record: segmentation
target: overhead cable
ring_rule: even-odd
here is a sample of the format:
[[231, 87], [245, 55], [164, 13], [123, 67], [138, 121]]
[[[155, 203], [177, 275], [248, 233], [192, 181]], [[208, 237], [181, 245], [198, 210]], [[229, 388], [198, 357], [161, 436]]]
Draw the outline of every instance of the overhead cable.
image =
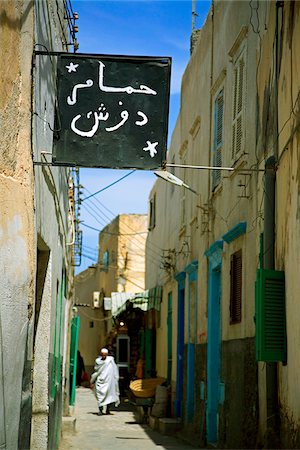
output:
[[126, 174], [122, 177], [110, 184], [101, 189], [90, 195], [89, 196], [82, 199], [82, 202], [92, 197], [93, 197], [98, 194], [111, 187], [124, 179], [129, 176], [137, 170], [135, 169]]

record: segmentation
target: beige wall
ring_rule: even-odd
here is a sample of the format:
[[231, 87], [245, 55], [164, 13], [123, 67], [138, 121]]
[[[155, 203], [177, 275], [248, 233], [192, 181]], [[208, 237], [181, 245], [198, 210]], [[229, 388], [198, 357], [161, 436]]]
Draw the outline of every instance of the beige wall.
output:
[[[33, 66], [33, 53], [36, 41], [54, 50], [62, 49], [57, 14], [48, 19], [45, 9], [58, 6], [55, 1], [39, 2], [10, 0], [0, 3], [0, 25], [1, 49], [0, 117], [1, 131], [0, 154], [0, 199], [1, 205], [0, 228], [0, 267], [1, 271], [0, 340], [2, 359], [0, 393], [0, 437], [6, 436], [6, 448], [28, 447], [41, 449], [53, 444], [49, 440], [60, 427], [60, 419], [53, 422], [50, 412], [52, 406], [48, 388], [51, 383], [53, 354], [56, 347], [56, 356], [61, 362], [60, 372], [68, 378], [67, 355], [69, 311], [73, 271], [70, 265], [70, 246], [65, 245], [71, 240], [68, 218], [68, 174], [66, 169], [34, 167], [33, 161], [41, 160], [41, 150], [52, 152], [53, 133], [47, 125], [47, 120], [53, 128], [53, 112], [55, 76], [49, 77], [51, 70], [51, 60], [44, 61], [43, 72], [38, 62]], [[49, 262], [45, 270], [42, 291], [37, 293], [37, 280], [41, 275], [38, 271], [38, 250], [44, 250], [50, 253]], [[63, 268], [65, 269], [70, 283], [62, 293]], [[57, 299], [61, 292], [62, 307], [56, 322]], [[63, 395], [56, 397], [58, 411], [62, 405], [63, 399]], [[60, 383], [57, 387], [58, 392], [68, 387]], [[64, 5], [59, 2], [60, 14]], [[37, 309], [39, 294], [41, 302]], [[4, 420], [6, 425], [6, 431], [2, 426]], [[54, 345], [55, 332], [57, 341]], [[46, 32], [45, 19], [48, 25]]]
[[[286, 429], [294, 430], [295, 435], [290, 435], [290, 444], [294, 442], [300, 417], [299, 403], [300, 389], [297, 382], [299, 362], [299, 340], [298, 301], [299, 235], [299, 103], [300, 72], [299, 68], [300, 6], [298, 2], [284, 2], [278, 8], [279, 26], [279, 61], [278, 98], [276, 91], [275, 67], [276, 2], [258, 2], [258, 19], [252, 15], [252, 25], [249, 20], [250, 11], [247, 2], [216, 1], [202, 29], [182, 80], [180, 113], [174, 130], [168, 155], [168, 162], [195, 165], [212, 165], [212, 156], [214, 121], [214, 101], [220, 88], [224, 88], [224, 135], [221, 165], [238, 169], [233, 173], [222, 171], [221, 181], [213, 192], [211, 172], [177, 168], [173, 172], [199, 193], [196, 195], [158, 179], [150, 194], [150, 199], [156, 198], [156, 225], [149, 233], [147, 244], [161, 249], [161, 257], [154, 258], [147, 253], [146, 266], [146, 288], [162, 283], [164, 290], [162, 310], [162, 324], [166, 323], [167, 290], [173, 289], [173, 325], [176, 334], [177, 287], [173, 277], [191, 261], [198, 260], [198, 320], [197, 343], [206, 342], [207, 324], [207, 261], [203, 253], [209, 246], [240, 222], [247, 222], [247, 232], [230, 243], [224, 242], [222, 258], [222, 298], [221, 317], [222, 341], [255, 336], [254, 309], [254, 289], [256, 270], [259, 266], [259, 237], [264, 228], [264, 165], [267, 158], [274, 153], [278, 158], [276, 193], [276, 269], [285, 271], [288, 355], [288, 365], [278, 364], [280, 403]], [[246, 77], [244, 107], [243, 149], [238, 157], [232, 157], [232, 116], [235, 61], [243, 47], [246, 55]], [[242, 322], [230, 326], [229, 313], [230, 289], [230, 255], [239, 249], [243, 251]], [[265, 365], [259, 363], [260, 428], [265, 432], [266, 416], [265, 402], [266, 386]], [[166, 356], [166, 326], [157, 330], [157, 348], [163, 348]], [[157, 357], [158, 374], [166, 375], [166, 359], [160, 353]], [[173, 365], [172, 380], [176, 379], [176, 366]], [[276, 128], [276, 105], [278, 105], [278, 128]], [[253, 171], [246, 168], [262, 170]]]
[[[2, 358], [0, 393], [0, 428], [1, 444], [6, 443], [6, 448], [17, 448], [22, 391], [22, 380], [28, 335], [28, 328], [33, 322], [35, 271], [35, 245], [33, 203], [33, 169], [31, 159], [31, 52], [27, 50], [33, 47], [33, 11], [31, 3], [11, 1], [0, 3], [1, 27], [0, 31], [1, 43], [0, 54], [2, 63], [0, 70], [0, 119], [1, 129], [0, 152], [0, 201], [1, 205], [0, 224], [0, 269], [1, 273], [0, 290], [1, 294], [0, 317], [0, 351]], [[29, 337], [30, 351], [27, 359], [31, 359], [32, 350]]]
[[[247, 233], [230, 244], [224, 243], [222, 275], [222, 339], [226, 340], [254, 336], [254, 284], [257, 261], [259, 225], [257, 206], [257, 191], [258, 175], [249, 171], [245, 176], [222, 171], [221, 181], [218, 187], [212, 192], [211, 171], [178, 168], [173, 172], [196, 191], [199, 195], [161, 180], [156, 181], [150, 195], [151, 199], [156, 193], [157, 221], [155, 228], [149, 232], [147, 244], [156, 246], [161, 249], [168, 249], [173, 263], [168, 279], [168, 272], [160, 269], [159, 258], [155, 261], [151, 256], [147, 255], [146, 287], [172, 282], [174, 291], [174, 305], [176, 305], [177, 291], [173, 276], [194, 260], [198, 260], [198, 310], [197, 343], [206, 342], [207, 328], [207, 262], [204, 252], [216, 240], [221, 239], [224, 234], [240, 222], [247, 221]], [[181, 91], [181, 107], [168, 154], [168, 162], [174, 162], [178, 164], [213, 165], [211, 150], [213, 143], [214, 113], [214, 103], [216, 94], [223, 86], [225, 99], [224, 120], [223, 158], [222, 165], [228, 167], [251, 167], [255, 162], [255, 95], [249, 94], [255, 91], [255, 72], [257, 37], [249, 28], [243, 29], [244, 25], [248, 23], [249, 7], [245, 2], [215, 2], [213, 26], [211, 14], [208, 16], [183, 77]], [[233, 59], [243, 44], [247, 48], [247, 75], [246, 80], [247, 92], [245, 96], [247, 119], [245, 126], [245, 149], [236, 161], [231, 158]], [[243, 275], [247, 274], [243, 282], [243, 321], [235, 326], [229, 325], [230, 263], [230, 255], [241, 247], [243, 251]], [[165, 344], [165, 339], [158, 334], [158, 347]], [[247, 186], [246, 192], [239, 186], [245, 179]], [[165, 363], [161, 361], [159, 371], [165, 372]], [[176, 325], [175, 307], [173, 321]], [[188, 281], [186, 281], [186, 296], [188, 289]], [[161, 250], [162, 259], [168, 262], [164, 256]], [[166, 296], [164, 288], [164, 302]]]
[[[299, 54], [300, 30], [300, 6], [298, 2], [284, 2], [282, 6], [278, 8], [278, 18], [280, 42], [279, 47], [278, 68], [278, 94], [276, 90], [276, 79], [274, 75], [274, 54], [276, 30], [276, 6], [273, 2], [265, 7], [266, 11], [265, 18], [268, 31], [263, 33], [260, 50], [261, 63], [258, 69], [258, 98], [259, 118], [258, 155], [261, 161], [274, 153], [278, 160], [276, 175], [276, 216], [275, 269], [285, 271], [286, 293], [287, 336], [288, 361], [286, 366], [278, 362], [278, 380], [279, 399], [281, 407], [282, 427], [286, 430], [285, 441], [286, 445], [293, 445], [299, 433], [299, 424], [300, 414], [299, 407], [300, 391], [298, 381], [300, 327], [297, 318], [299, 290], [298, 276], [299, 258], [299, 222], [298, 218], [299, 202], [299, 121], [298, 113], [300, 77], [299, 72], [299, 59], [295, 56]], [[274, 118], [277, 104], [278, 110], [278, 129]], [[265, 388], [265, 379], [259, 383], [263, 386], [261, 393]], [[258, 372], [263, 374], [263, 369]]]
[[286, 297], [288, 362], [286, 366], [279, 365], [280, 400], [283, 406], [283, 412], [286, 416], [290, 426], [299, 429], [300, 413], [299, 407], [300, 397], [300, 389], [298, 381], [298, 376], [300, 361], [299, 351], [300, 325], [298, 320], [299, 302], [300, 230], [299, 212], [300, 208], [299, 198], [300, 186], [300, 146], [299, 113], [300, 65], [299, 59], [300, 45], [300, 2], [291, 3], [285, 2], [283, 12], [283, 38], [278, 91], [279, 116], [278, 129], [278, 155], [279, 163], [277, 173], [276, 204], [277, 215], [276, 238], [276, 265], [279, 270], [285, 270], [286, 288]]

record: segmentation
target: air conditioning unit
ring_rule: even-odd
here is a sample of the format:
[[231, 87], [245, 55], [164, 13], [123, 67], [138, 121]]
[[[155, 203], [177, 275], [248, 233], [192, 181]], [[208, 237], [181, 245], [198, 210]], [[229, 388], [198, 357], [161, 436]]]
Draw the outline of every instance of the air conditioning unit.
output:
[[112, 302], [111, 297], [104, 297], [104, 310], [107, 311], [111, 310], [112, 308]]
[[98, 291], [94, 291], [93, 294], [93, 308], [100, 308], [100, 292]]

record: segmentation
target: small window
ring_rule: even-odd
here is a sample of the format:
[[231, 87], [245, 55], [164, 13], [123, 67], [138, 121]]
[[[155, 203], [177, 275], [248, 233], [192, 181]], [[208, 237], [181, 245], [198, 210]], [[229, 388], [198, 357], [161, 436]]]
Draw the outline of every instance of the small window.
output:
[[154, 228], [156, 224], [156, 194], [154, 194], [149, 203], [149, 230], [155, 229]]
[[241, 314], [242, 300], [242, 251], [240, 250], [231, 255], [230, 280], [230, 324], [240, 323], [242, 318]]
[[108, 250], [106, 250], [103, 256], [103, 269], [104, 271], [108, 271], [109, 265], [109, 254]]

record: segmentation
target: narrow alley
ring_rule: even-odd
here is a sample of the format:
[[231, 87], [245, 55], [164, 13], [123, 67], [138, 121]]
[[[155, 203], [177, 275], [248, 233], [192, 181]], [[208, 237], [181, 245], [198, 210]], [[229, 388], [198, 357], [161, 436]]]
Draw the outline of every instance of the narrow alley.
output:
[[[178, 438], [172, 436], [168, 436], [152, 430], [148, 424], [141, 424], [137, 422], [134, 410], [134, 406], [124, 400], [118, 408], [112, 408], [111, 415], [98, 416], [97, 412], [98, 410], [97, 403], [92, 391], [87, 388], [81, 387], [76, 389], [76, 404], [73, 417], [68, 418], [64, 425], [64, 430], [62, 439], [60, 443], [59, 450], [67, 450], [71, 449], [82, 450], [90, 449], [105, 450], [142, 450], [162, 449], [169, 450], [191, 450], [194, 448]], [[76, 417], [75, 432], [73, 428], [74, 418]]]
[[[0, 450], [109, 450], [300, 449], [300, 295], [300, 0], [144, 0], [0, 0], [0, 132]], [[118, 404], [121, 396], [121, 405], [105, 415], [111, 404]]]

